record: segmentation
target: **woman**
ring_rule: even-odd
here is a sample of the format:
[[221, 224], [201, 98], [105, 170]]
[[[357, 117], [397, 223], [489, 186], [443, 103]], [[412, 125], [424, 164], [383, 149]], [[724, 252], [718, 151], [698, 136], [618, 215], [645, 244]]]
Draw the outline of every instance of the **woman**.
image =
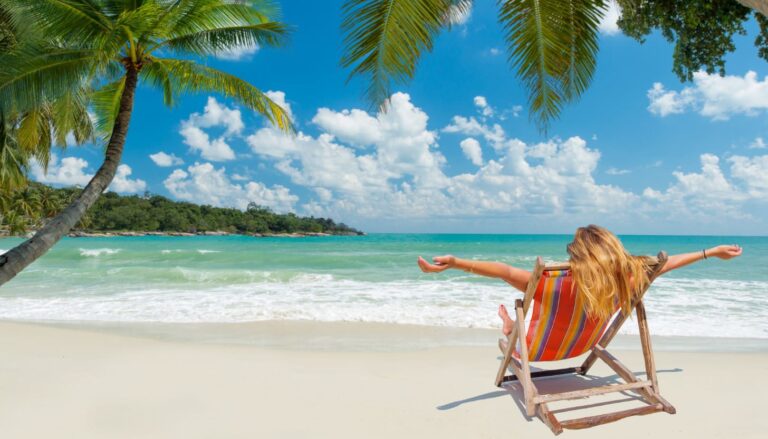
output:
[[[578, 228], [573, 240], [567, 247], [575, 291], [582, 295], [589, 315], [600, 318], [609, 317], [619, 305], [624, 313], [630, 312], [633, 295], [647, 284], [646, 258], [634, 256], [628, 253], [615, 235], [604, 228], [594, 225]], [[461, 259], [450, 255], [433, 257], [434, 264], [429, 263], [420, 256], [417, 263], [423, 272], [434, 273], [453, 268], [484, 276], [502, 279], [524, 293], [532, 273], [500, 262], [477, 261]], [[737, 245], [721, 245], [699, 251], [669, 256], [667, 262], [661, 270], [661, 274], [707, 258], [714, 257], [727, 260], [741, 255], [742, 249]], [[503, 334], [510, 335], [514, 323], [503, 303], [498, 312], [503, 322]]]

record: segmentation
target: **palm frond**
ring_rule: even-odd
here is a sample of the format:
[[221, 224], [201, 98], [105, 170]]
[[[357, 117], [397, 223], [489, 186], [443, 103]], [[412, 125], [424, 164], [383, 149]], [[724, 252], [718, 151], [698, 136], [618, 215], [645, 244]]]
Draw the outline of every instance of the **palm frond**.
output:
[[201, 56], [214, 55], [226, 50], [238, 47], [267, 46], [279, 46], [284, 42], [288, 29], [284, 24], [277, 22], [269, 22], [259, 24], [227, 27], [202, 31], [165, 40], [162, 44], [157, 45], [154, 49], [166, 47], [175, 51], [186, 52]]
[[53, 130], [53, 137], [57, 145], [61, 147], [67, 147], [67, 136], [72, 136], [76, 144], [81, 144], [94, 139], [94, 124], [88, 111], [90, 89], [82, 88], [72, 91], [61, 96], [50, 104], [50, 124]]
[[446, 0], [347, 0], [343, 7], [343, 21], [341, 26], [344, 34], [344, 53], [340, 64], [345, 68], [351, 68], [349, 79], [358, 76], [366, 77], [368, 84], [367, 94], [371, 102], [377, 105], [383, 104], [389, 96], [393, 83], [403, 83], [413, 78], [417, 64], [422, 54], [432, 50], [435, 37], [443, 27], [447, 26], [447, 18], [451, 13], [451, 7], [465, 7], [469, 3]]
[[160, 89], [162, 92], [165, 105], [171, 107], [175, 105], [177, 93], [171, 78], [171, 73], [169, 72], [165, 63], [157, 62], [150, 62], [143, 67], [140, 73], [140, 78], [151, 86]]
[[5, 113], [0, 109], [0, 195], [9, 193], [16, 190], [24, 187], [27, 183], [26, 172], [29, 165], [29, 155], [19, 148], [15, 138], [10, 132], [11, 127]]
[[29, 155], [37, 157], [45, 169], [47, 165], [52, 138], [50, 119], [50, 110], [48, 106], [44, 105], [25, 111], [20, 117], [15, 130], [16, 140], [20, 150]]
[[58, 98], [82, 82], [89, 72], [94, 70], [98, 62], [93, 52], [89, 50], [51, 48], [41, 47], [25, 47], [16, 50], [11, 53], [0, 56], [0, 65], [4, 66], [0, 73], [0, 106], [6, 107], [12, 105], [18, 110], [35, 107], [44, 101]]
[[566, 17], [564, 29], [568, 36], [568, 44], [569, 54], [567, 68], [563, 75], [563, 88], [566, 99], [570, 101], [576, 100], [589, 86], [596, 67], [596, 58], [598, 50], [599, 28], [600, 21], [607, 8], [606, 2], [602, 0], [566, 0]]
[[168, 32], [162, 37], [173, 38], [213, 29], [267, 23], [277, 21], [280, 15], [279, 7], [274, 3], [270, 1], [230, 2], [218, 0], [180, 0], [174, 7], [172, 12], [162, 17], [163, 27]]
[[110, 31], [112, 25], [109, 19], [102, 13], [100, 5], [95, 0], [4, 0], [10, 9], [19, 19], [31, 20], [51, 38], [60, 39], [71, 44], [87, 44], [97, 38], [99, 34]]
[[91, 104], [96, 118], [95, 124], [97, 130], [104, 139], [108, 138], [112, 131], [119, 109], [120, 100], [125, 86], [125, 76], [119, 79], [103, 86], [92, 94]]
[[153, 57], [148, 64], [159, 63], [167, 72], [170, 82], [177, 93], [189, 93], [214, 92], [231, 98], [262, 115], [274, 125], [285, 132], [293, 132], [293, 125], [287, 113], [260, 90], [247, 82], [230, 74], [186, 60], [165, 59]]
[[499, 19], [504, 29], [509, 53], [509, 60], [527, 90], [531, 118], [535, 119], [541, 129], [546, 131], [548, 125], [560, 112], [563, 105], [569, 98], [563, 87], [563, 79], [570, 64], [569, 33], [565, 31], [565, 14], [561, 0], [505, 0], [501, 6]]

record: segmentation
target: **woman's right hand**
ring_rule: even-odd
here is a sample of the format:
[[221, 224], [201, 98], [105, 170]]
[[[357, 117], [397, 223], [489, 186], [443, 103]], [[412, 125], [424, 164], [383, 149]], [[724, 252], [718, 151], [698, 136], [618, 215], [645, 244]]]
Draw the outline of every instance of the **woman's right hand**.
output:
[[421, 270], [426, 273], [432, 273], [441, 272], [447, 269], [455, 266], [456, 260], [455, 256], [450, 255], [438, 256], [433, 258], [433, 263], [431, 264], [419, 255], [418, 260], [418, 264]]

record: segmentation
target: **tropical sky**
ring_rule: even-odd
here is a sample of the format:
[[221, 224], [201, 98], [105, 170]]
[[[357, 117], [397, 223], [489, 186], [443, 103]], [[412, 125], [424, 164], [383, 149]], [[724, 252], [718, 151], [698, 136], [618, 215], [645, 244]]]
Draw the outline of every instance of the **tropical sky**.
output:
[[[600, 52], [593, 84], [580, 101], [567, 107], [545, 136], [529, 120], [525, 93], [507, 62], [495, 2], [478, 1], [451, 31], [440, 35], [434, 50], [421, 61], [414, 82], [396, 87], [387, 113], [379, 113], [364, 99], [365, 83], [357, 79], [347, 82], [348, 71], [341, 68], [341, 0], [317, 2], [281, 0], [283, 19], [293, 30], [289, 43], [283, 48], [246, 47], [209, 60], [209, 64], [250, 81], [290, 112], [299, 132], [295, 137], [286, 136], [266, 125], [264, 119], [220, 96], [188, 95], [172, 110], [163, 106], [160, 94], [147, 88], [139, 90], [122, 164], [110, 189], [123, 194], [149, 192], [196, 203], [242, 208], [252, 201], [280, 212], [329, 217], [369, 232], [571, 233], [576, 226], [595, 222], [623, 234], [768, 234], [768, 64], [757, 56], [753, 42], [758, 26], [749, 22], [747, 35], [736, 38], [736, 52], [727, 57], [727, 76], [698, 72], [691, 83], [681, 83], [672, 72], [672, 45], [656, 34], [642, 44], [621, 34], [616, 25], [617, 10], [613, 6], [601, 26]], [[46, 175], [36, 166], [32, 171], [33, 179], [58, 186], [85, 185], [104, 158], [101, 145], [87, 145], [57, 150]]]

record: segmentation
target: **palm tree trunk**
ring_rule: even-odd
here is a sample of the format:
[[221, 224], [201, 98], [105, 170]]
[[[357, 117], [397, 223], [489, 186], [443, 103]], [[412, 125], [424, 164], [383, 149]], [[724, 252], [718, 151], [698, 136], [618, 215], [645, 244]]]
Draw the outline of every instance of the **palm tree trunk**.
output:
[[113, 130], [105, 154], [105, 160], [94, 176], [78, 197], [60, 213], [35, 233], [33, 237], [0, 256], [0, 285], [4, 284], [45, 253], [63, 237], [81, 218], [110, 184], [120, 163], [132, 111], [135, 91], [138, 79], [138, 71], [133, 65], [128, 65], [126, 71], [126, 80]]
[[737, 2], [760, 13], [768, 18], [768, 1], [764, 0], [737, 0]]

